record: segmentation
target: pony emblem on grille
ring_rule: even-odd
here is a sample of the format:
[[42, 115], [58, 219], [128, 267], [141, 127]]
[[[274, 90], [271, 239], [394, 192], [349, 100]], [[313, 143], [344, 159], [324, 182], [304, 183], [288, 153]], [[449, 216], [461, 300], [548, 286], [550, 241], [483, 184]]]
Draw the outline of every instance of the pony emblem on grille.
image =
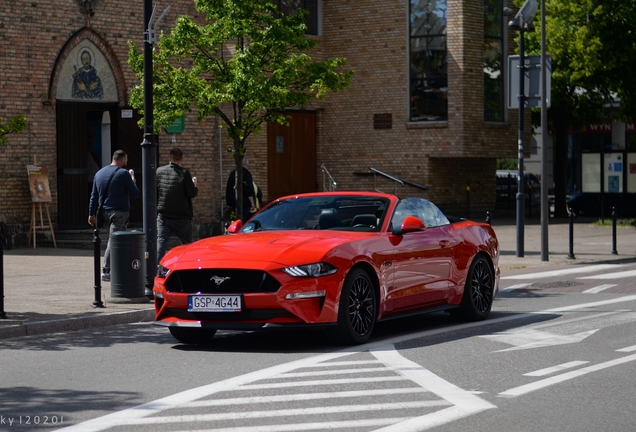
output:
[[210, 278], [210, 281], [214, 282], [217, 286], [221, 285], [225, 281], [230, 279], [230, 277], [226, 277], [214, 276]]

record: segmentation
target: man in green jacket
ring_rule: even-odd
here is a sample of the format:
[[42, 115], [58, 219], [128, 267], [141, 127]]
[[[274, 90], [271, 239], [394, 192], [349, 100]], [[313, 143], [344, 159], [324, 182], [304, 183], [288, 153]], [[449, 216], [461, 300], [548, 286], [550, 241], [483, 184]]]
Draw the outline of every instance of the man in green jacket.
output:
[[157, 263], [161, 260], [165, 254], [168, 241], [173, 233], [178, 236], [182, 244], [192, 242], [192, 220], [193, 216], [192, 199], [198, 195], [197, 179], [192, 177], [189, 171], [181, 166], [183, 159], [183, 152], [177, 148], [173, 148], [170, 152], [170, 163], [157, 169], [156, 175], [157, 179]]

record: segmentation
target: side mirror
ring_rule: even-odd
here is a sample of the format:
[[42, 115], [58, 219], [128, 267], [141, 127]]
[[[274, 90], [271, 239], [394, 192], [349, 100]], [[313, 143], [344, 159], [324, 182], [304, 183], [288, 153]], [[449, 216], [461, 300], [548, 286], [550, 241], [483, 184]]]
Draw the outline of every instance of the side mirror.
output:
[[401, 235], [406, 233], [418, 231], [422, 231], [426, 228], [424, 222], [420, 219], [414, 216], [408, 215], [404, 220], [400, 228], [393, 230], [393, 234], [397, 235]]
[[242, 221], [239, 219], [234, 222], [227, 228], [227, 232], [230, 234], [234, 234], [238, 232], [242, 227]]

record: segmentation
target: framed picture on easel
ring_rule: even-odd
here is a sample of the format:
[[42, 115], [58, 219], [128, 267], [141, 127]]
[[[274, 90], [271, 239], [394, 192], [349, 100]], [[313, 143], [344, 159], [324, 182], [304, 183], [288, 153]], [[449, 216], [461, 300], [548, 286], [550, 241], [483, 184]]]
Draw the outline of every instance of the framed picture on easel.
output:
[[[34, 165], [27, 165], [28, 180], [32, 203], [31, 223], [29, 231], [28, 244], [33, 240], [33, 248], [36, 249], [36, 230], [42, 230], [46, 229], [50, 230], [54, 246], [57, 247], [52, 223], [51, 222], [49, 207], [48, 203], [52, 202], [52, 198], [49, 184], [47, 167], [44, 165], [38, 165], [34, 158]], [[48, 225], [45, 225], [44, 221], [43, 206], [47, 217]], [[37, 222], [37, 213], [39, 213], [39, 225]]]
[[27, 165], [28, 179], [32, 202], [52, 202], [52, 198], [50, 189], [47, 169], [45, 165]]

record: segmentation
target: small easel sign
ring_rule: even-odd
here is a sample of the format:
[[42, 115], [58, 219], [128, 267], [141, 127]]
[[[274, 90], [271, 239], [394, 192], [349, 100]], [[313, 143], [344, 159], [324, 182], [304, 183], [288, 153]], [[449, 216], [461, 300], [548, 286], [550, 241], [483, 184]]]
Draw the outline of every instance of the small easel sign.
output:
[[[28, 244], [33, 237], [33, 248], [36, 249], [36, 229], [50, 229], [52, 238], [55, 247], [57, 247], [53, 228], [50, 217], [49, 207], [48, 203], [52, 202], [52, 198], [48, 178], [48, 172], [46, 166], [37, 164], [37, 160], [34, 156], [34, 165], [27, 165], [28, 180], [32, 203], [31, 224], [29, 232]], [[48, 221], [48, 225], [44, 225], [43, 210], [43, 204], [45, 209]], [[36, 224], [36, 207], [38, 207], [39, 213], [39, 225]]]

